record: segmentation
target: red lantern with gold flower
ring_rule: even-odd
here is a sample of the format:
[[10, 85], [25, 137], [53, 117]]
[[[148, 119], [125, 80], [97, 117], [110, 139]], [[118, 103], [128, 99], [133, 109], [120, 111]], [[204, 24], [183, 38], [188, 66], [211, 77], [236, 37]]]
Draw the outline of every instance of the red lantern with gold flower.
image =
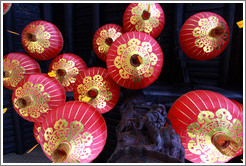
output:
[[62, 162], [67, 163], [87, 163], [93, 161], [100, 153], [104, 147], [107, 137], [107, 129], [105, 121], [103, 117], [97, 109], [87, 103], [76, 101], [70, 101], [61, 105], [55, 110], [50, 112], [44, 120], [42, 124], [40, 135], [40, 144], [46, 156], [51, 160], [56, 163]]
[[11, 90], [14, 90], [22, 79], [23, 79], [27, 76], [32, 74], [39, 73], [41, 72], [39, 64], [31, 57], [26, 54], [19, 52], [16, 52], [5, 55], [3, 58], [3, 86]]
[[83, 59], [78, 56], [74, 54], [69, 53], [65, 53], [56, 57], [51, 63], [49, 67], [49, 74], [50, 72], [54, 73], [54, 77], [62, 84], [66, 92], [67, 91], [73, 91], [73, 87], [76, 80], [77, 75], [86, 69], [87, 67]]
[[219, 15], [215, 13], [209, 12], [203, 12], [195, 14], [188, 19], [186, 21], [182, 27], [180, 33], [180, 44], [183, 51], [186, 55], [193, 59], [198, 60], [209, 60], [214, 58], [223, 52], [228, 44], [230, 37], [230, 33], [229, 28], [225, 20]]
[[54, 78], [49, 77], [47, 74], [39, 73], [40, 74], [36, 74], [30, 75], [23, 79], [16, 88], [13, 92], [12, 99], [12, 101], [14, 108], [19, 115], [25, 119], [32, 122], [39, 121], [40, 121], [46, 116], [48, 112], [63, 103], [65, 103], [66, 97], [64, 89], [60, 82]]
[[183, 95], [178, 99], [175, 102], [170, 109], [168, 113], [168, 117], [172, 124], [172, 126], [179, 135], [180, 135], [182, 144], [185, 149], [185, 157], [186, 159], [196, 163], [224, 163], [228, 161], [234, 157], [240, 155], [243, 149], [243, 126], [242, 122], [243, 118], [241, 112], [236, 105], [227, 98], [215, 92], [203, 90], [198, 90], [196, 91], [192, 91], [188, 93]]
[[53, 24], [49, 22], [40, 20], [32, 22], [26, 26], [22, 32], [21, 37], [22, 44], [25, 50], [29, 55], [38, 60], [47, 60], [51, 59], [55, 57], [59, 54], [62, 49], [63, 45], [63, 38], [61, 33], [57, 27]]
[[160, 46], [154, 38], [145, 33], [139, 32], [127, 32], [118, 38], [111, 46], [108, 52], [107, 57], [107, 65], [108, 71], [110, 75], [117, 84], [126, 88], [133, 89], [140, 89], [146, 87], [154, 82], [159, 76], [161, 72], [164, 60], [163, 53]]
[[124, 29], [120, 26], [115, 24], [106, 24], [98, 29], [94, 35], [93, 40], [93, 48], [96, 54], [101, 60], [106, 61], [106, 56], [109, 49], [109, 48], [114, 41], [120, 36], [124, 33]]
[[125, 30], [125, 31], [129, 32], [130, 31], [138, 31], [146, 33], [155, 38], [162, 32], [165, 22], [165, 16], [161, 6], [157, 3], [131, 3], [127, 8], [123, 16], [123, 26]]
[[105, 69], [100, 67], [93, 67], [87, 69], [79, 75], [78, 76], [74, 86], [73, 94], [74, 96], [74, 100], [78, 100], [80, 101], [89, 103], [100, 111], [100, 113], [105, 113], [111, 110], [116, 104], [120, 96], [120, 88], [112, 79], [108, 73], [109, 72]]
[[40, 144], [40, 134], [42, 123], [40, 121], [36, 121], [35, 123], [34, 121], [34, 125], [33, 130], [34, 136], [38, 144]]
[[3, 3], [3, 15], [4, 15], [8, 12], [11, 7], [12, 3]]

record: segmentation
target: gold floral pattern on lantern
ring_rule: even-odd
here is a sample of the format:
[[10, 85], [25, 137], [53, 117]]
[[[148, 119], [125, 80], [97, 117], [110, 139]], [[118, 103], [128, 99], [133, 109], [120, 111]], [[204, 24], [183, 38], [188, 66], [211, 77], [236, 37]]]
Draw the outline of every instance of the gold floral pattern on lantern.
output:
[[100, 33], [100, 38], [99, 36], [96, 40], [97, 45], [99, 46], [98, 49], [99, 52], [105, 54], [108, 52], [110, 45], [107, 44], [106, 40], [108, 39], [112, 39], [112, 42], [116, 40], [118, 37], [122, 35], [122, 33], [121, 32], [117, 32], [115, 28], [109, 28], [107, 32], [107, 30], [102, 30]]
[[[27, 82], [25, 83], [24, 83], [23, 87], [19, 87], [14, 91], [16, 98], [15, 96], [14, 103], [15, 107], [19, 109], [20, 114], [25, 117], [29, 116], [33, 118], [39, 118], [42, 113], [46, 113], [50, 108], [49, 109], [48, 101], [50, 101], [50, 96], [49, 94], [45, 92], [43, 94], [44, 88], [45, 87], [41, 84], [35, 84], [34, 86], [32, 82]], [[28, 105], [23, 108], [21, 108], [19, 103], [19, 99], [24, 99], [28, 97], [31, 100], [29, 105]]]
[[6, 58], [3, 61], [3, 68], [4, 72], [8, 72], [9, 74], [9, 76], [7, 77], [3, 77], [3, 82], [7, 85], [5, 86], [9, 86], [16, 87], [20, 81], [24, 78], [23, 74], [25, 73], [25, 69], [23, 67], [19, 67], [20, 63], [18, 60], [12, 60], [10, 63], [10, 59]]
[[106, 101], [108, 101], [112, 99], [112, 93], [110, 90], [111, 86], [110, 82], [106, 81], [104, 81], [102, 76], [100, 75], [94, 75], [93, 77], [89, 76], [87, 76], [83, 79], [83, 83], [78, 86], [77, 89], [78, 94], [80, 94], [79, 97], [79, 101], [82, 101], [84, 97], [88, 96], [88, 92], [91, 90], [95, 90], [98, 92], [97, 96], [93, 99], [89, 100], [88, 103], [96, 108], [97, 108], [101, 109], [106, 107]]
[[40, 140], [40, 134], [39, 134], [41, 130], [41, 127], [38, 127], [37, 129], [38, 135], [37, 136], [37, 140], [41, 141]]
[[[23, 40], [24, 44], [31, 53], [37, 52], [38, 53], [43, 53], [45, 48], [48, 48], [50, 45], [50, 43], [49, 39], [51, 38], [51, 34], [47, 31], [45, 31], [45, 27], [42, 25], [37, 25], [37, 26], [32, 24], [26, 29], [25, 29], [23, 34], [24, 36]], [[28, 38], [33, 38], [33, 36], [35, 36], [35, 40], [30, 39]]]
[[[209, 53], [213, 51], [214, 49], [217, 50], [221, 49], [223, 45], [224, 41], [225, 41], [228, 39], [229, 35], [227, 31], [225, 31], [226, 29], [226, 23], [223, 21], [219, 21], [219, 19], [218, 18], [214, 16], [210, 16], [207, 20], [207, 18], [204, 18], [200, 19], [198, 23], [199, 27], [196, 27], [193, 31], [193, 36], [197, 38], [195, 41], [195, 45], [199, 48], [203, 48], [203, 50], [205, 53]], [[209, 33], [210, 33], [213, 28], [217, 28], [215, 27], [220, 27], [220, 31], [223, 31], [221, 35], [216, 37], [211, 37]]]
[[51, 72], [55, 73], [58, 71], [56, 70], [61, 70], [65, 71], [65, 74], [63, 75], [56, 74], [55, 77], [64, 87], [66, 87], [70, 86], [70, 84], [75, 82], [76, 80], [76, 76], [78, 75], [79, 71], [77, 67], [75, 67], [75, 62], [70, 60], [68, 62], [66, 59], [62, 58], [57, 62], [54, 62], [52, 66], [52, 70]]
[[60, 142], [65, 142], [69, 143], [70, 147], [72, 147], [71, 151], [67, 158], [65, 162], [71, 163], [78, 162], [83, 159], [85, 159], [89, 157], [91, 153], [91, 150], [89, 146], [91, 145], [93, 141], [93, 137], [91, 133], [86, 132], [82, 133], [84, 130], [84, 126], [81, 122], [75, 121], [71, 122], [70, 124], [65, 119], [61, 119], [55, 122], [53, 127], [50, 127], [45, 130], [44, 137], [45, 142], [43, 146], [43, 149], [50, 157], [52, 153], [58, 146]]
[[213, 163], [217, 161], [226, 161], [231, 158], [229, 157], [224, 155], [212, 144], [211, 139], [213, 135], [219, 132], [223, 132], [234, 140], [239, 144], [239, 148], [242, 144], [242, 137], [238, 135], [240, 134], [242, 130], [242, 126], [240, 121], [236, 118], [232, 120], [232, 116], [230, 112], [224, 108], [222, 109], [217, 110], [215, 114], [213, 112], [209, 111], [201, 111], [199, 114], [197, 118], [197, 122], [190, 124], [187, 128], [187, 132], [189, 136], [189, 137], [193, 139], [189, 141], [188, 145], [188, 149], [194, 154], [199, 155], [202, 161], [208, 163]]
[[[135, 29], [138, 31], [143, 31], [147, 33], [150, 33], [153, 29], [154, 28], [158, 27], [159, 23], [160, 12], [156, 7], [154, 3], [139, 3], [138, 6], [134, 7], [131, 12], [132, 14], [131, 18], [130, 19], [131, 24], [135, 25]], [[150, 16], [147, 20], [143, 19], [142, 15], [144, 11], [148, 11], [150, 12]]]
[[[129, 77], [132, 81], [137, 82], [142, 81], [143, 77], [147, 78], [153, 75], [154, 71], [153, 65], [154, 66], [155, 66], [158, 60], [156, 54], [152, 52], [152, 47], [150, 43], [148, 42], [142, 42], [139, 40], [134, 38], [134, 39], [129, 40], [127, 44], [123, 44], [118, 47], [117, 51], [118, 57], [117, 55], [114, 61], [114, 64], [116, 68], [120, 69], [119, 72], [120, 76], [124, 79], [129, 79]], [[137, 67], [133, 66], [131, 63], [131, 57], [135, 55], [138, 55], [142, 60], [141, 64]]]

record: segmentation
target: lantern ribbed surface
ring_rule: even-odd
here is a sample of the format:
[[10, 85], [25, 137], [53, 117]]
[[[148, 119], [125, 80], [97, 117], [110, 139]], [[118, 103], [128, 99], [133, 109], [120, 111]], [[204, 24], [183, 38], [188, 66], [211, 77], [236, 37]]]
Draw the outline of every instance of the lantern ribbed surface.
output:
[[65, 103], [66, 97], [65, 91], [63, 87], [60, 83], [59, 81], [54, 78], [49, 77], [47, 74], [39, 73], [41, 74], [36, 74], [30, 75], [23, 79], [13, 92], [12, 99], [12, 101], [14, 108], [19, 115], [25, 119], [32, 122], [39, 121], [41, 121], [48, 113], [50, 111], [58, 106], [63, 103]]
[[74, 94], [74, 100], [84, 101], [88, 96], [90, 100], [86, 101], [85, 102], [89, 103], [100, 111], [100, 113], [105, 113], [111, 110], [116, 104], [117, 103], [120, 96], [120, 87], [113, 81], [108, 72], [107, 69], [99, 67], [93, 67], [87, 69], [79, 75], [78, 76], [74, 86], [73, 96]]
[[96, 54], [101, 60], [106, 61], [106, 56], [109, 49], [112, 43], [120, 36], [124, 33], [124, 29], [120, 26], [116, 24], [106, 24], [98, 29], [94, 35], [93, 40], [93, 48]]
[[83, 71], [87, 68], [87, 66], [81, 57], [78, 56], [74, 54], [69, 53], [66, 53], [62, 54], [53, 59], [49, 66], [49, 72], [53, 72], [55, 74], [55, 78], [62, 84], [66, 92], [67, 91], [73, 91], [73, 87], [76, 80], [77, 75]]
[[27, 76], [32, 74], [39, 73], [41, 72], [39, 64], [31, 57], [24, 53], [18, 52], [13, 52], [15, 53], [10, 53], [4, 56], [3, 59], [3, 83], [4, 87], [9, 88], [7, 89], [13, 90], [18, 86], [19, 82]]
[[224, 163], [228, 161], [234, 157], [240, 155], [242, 151], [243, 147], [243, 122], [242, 124], [243, 117], [241, 112], [236, 105], [227, 98], [218, 93], [210, 91], [204, 90], [198, 90], [189, 92], [183, 95], [177, 99], [170, 109], [168, 113], [168, 117], [171, 122], [174, 129], [180, 135], [182, 144], [185, 149], [185, 158], [190, 161], [196, 163]]
[[[87, 163], [93, 161], [101, 152], [106, 142], [107, 136], [107, 127], [105, 121], [103, 117], [97, 109], [87, 103], [76, 101], [70, 101], [60, 105], [55, 111], [51, 111], [43, 121], [40, 136], [41, 140], [40, 141], [41, 146], [44, 152], [49, 159], [55, 162], [76, 163]], [[64, 149], [59, 145], [65, 145], [64, 152], [66, 157], [62, 161], [58, 160], [63, 156], [56, 153], [59, 148]]]
[[12, 5], [12, 3], [3, 3], [3, 15], [4, 15], [8, 12]]
[[63, 38], [61, 33], [57, 27], [53, 24], [49, 22], [40, 20], [29, 23], [22, 32], [21, 37], [21, 39], [23, 47], [27, 53], [35, 59], [40, 60], [49, 60], [55, 57], [59, 54], [62, 49], [63, 45]]
[[184, 53], [191, 58], [197, 60], [209, 60], [214, 58], [222, 53], [225, 49], [228, 44], [230, 37], [230, 31], [226, 21], [219, 15], [215, 13], [209, 12], [202, 12], [194, 15], [187, 19], [181, 29], [180, 34], [180, 45]]
[[159, 76], [162, 70], [163, 62], [164, 60], [163, 53], [160, 46], [156, 40], [148, 34], [140, 32], [127, 32], [118, 38], [111, 46], [108, 52], [107, 57], [107, 68], [110, 75], [116, 83], [123, 87], [131, 89], [141, 89], [146, 87], [153, 83]]
[[131, 3], [126, 9], [123, 16], [123, 26], [126, 32], [135, 31], [137, 31], [146, 33], [155, 38], [159, 36], [159, 35], [162, 31], [165, 23], [165, 16], [162, 7], [157, 3]]

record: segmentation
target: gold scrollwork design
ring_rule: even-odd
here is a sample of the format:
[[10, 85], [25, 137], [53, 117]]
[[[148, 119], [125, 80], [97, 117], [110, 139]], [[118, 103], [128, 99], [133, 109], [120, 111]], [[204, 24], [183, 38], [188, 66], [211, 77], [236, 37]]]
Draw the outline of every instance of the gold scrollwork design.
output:
[[16, 87], [20, 81], [24, 78], [23, 74], [25, 73], [25, 69], [24, 68], [19, 66], [20, 64], [21, 63], [17, 60], [12, 60], [10, 63], [10, 59], [6, 58], [3, 61], [3, 70], [7, 72], [12, 73], [7, 77], [3, 77], [3, 81], [7, 87], [8, 86]]
[[242, 130], [242, 126], [241, 122], [237, 119], [232, 120], [232, 116], [230, 112], [223, 108], [218, 110], [214, 113], [210, 111], [201, 111], [198, 116], [197, 119], [198, 122], [195, 122], [191, 124], [187, 127], [187, 131], [188, 135], [191, 139], [188, 143], [188, 148], [191, 153], [195, 154], [200, 155], [200, 159], [204, 162], [208, 163], [212, 163], [218, 161], [225, 161], [229, 159], [230, 158], [220, 153], [212, 143], [211, 140], [214, 134], [219, 133], [217, 132], [222, 132], [233, 139], [238, 142], [239, 146], [239, 148], [242, 144], [242, 138], [240, 134]]
[[97, 96], [93, 100], [89, 100], [88, 103], [97, 108], [101, 109], [106, 107], [106, 102], [111, 100], [112, 98], [112, 92], [110, 92], [111, 85], [110, 82], [104, 80], [102, 76], [100, 75], [94, 75], [93, 77], [89, 76], [87, 76], [84, 78], [83, 79], [83, 83], [81, 84], [77, 87], [77, 91], [79, 95], [79, 101], [82, 101], [83, 98], [88, 95], [87, 93], [91, 90], [92, 90], [96, 89], [98, 92]]
[[[156, 7], [154, 3], [138, 3], [138, 5], [133, 8], [131, 12], [132, 14], [131, 18], [130, 19], [130, 23], [134, 25], [135, 25], [135, 29], [138, 31], [143, 31], [147, 33], [150, 33], [153, 29], [154, 28], [158, 27], [159, 23], [160, 12]], [[150, 12], [151, 14], [149, 18], [145, 20], [145, 19], [142, 18], [142, 14], [143, 12], [148, 10], [148, 8], [150, 8]]]
[[[15, 107], [19, 109], [20, 114], [25, 117], [29, 116], [33, 118], [39, 118], [42, 113], [46, 113], [50, 108], [49, 109], [48, 101], [50, 101], [50, 96], [47, 92], [43, 92], [44, 90], [44, 86], [41, 84], [35, 84], [34, 86], [32, 82], [25, 82], [22, 88], [21, 86], [16, 89], [14, 93], [15, 93], [14, 103]], [[31, 98], [31, 103], [23, 108], [19, 107], [19, 103], [18, 99], [23, 98], [24, 98], [27, 97]]]
[[[118, 56], [114, 59], [114, 64], [117, 69], [119, 69], [119, 74], [121, 78], [125, 79], [129, 79], [129, 78], [134, 82], [138, 82], [142, 80], [143, 78], [147, 78], [153, 75], [154, 71], [153, 65], [154, 66], [157, 64], [158, 58], [155, 53], [152, 52], [152, 47], [150, 43], [148, 42], [142, 42], [138, 39], [134, 38], [128, 41], [127, 44], [123, 44], [118, 47], [117, 52]], [[141, 57], [142, 61], [143, 62], [139, 65], [141, 66], [136, 67], [131, 64], [131, 56], [133, 56], [134, 55], [138, 55]]]
[[86, 132], [82, 133], [84, 130], [84, 126], [81, 122], [75, 121], [74, 121], [69, 124], [66, 119], [61, 119], [55, 122], [53, 128], [52, 126], [46, 129], [44, 135], [45, 142], [43, 146], [43, 150], [50, 156], [55, 149], [59, 144], [59, 143], [64, 141], [68, 142], [71, 146], [72, 147], [71, 152], [65, 162], [72, 163], [76, 162], [80, 162], [80, 160], [85, 159], [89, 157], [91, 153], [91, 150], [89, 146], [91, 145], [93, 141], [93, 137], [91, 133]]
[[40, 141], [40, 134], [39, 134], [41, 130], [41, 127], [38, 127], [37, 129], [38, 135], [37, 136], [37, 140]]
[[52, 66], [52, 70], [55, 74], [58, 70], [64, 70], [65, 72], [65, 74], [63, 75], [56, 74], [55, 77], [64, 87], [68, 87], [69, 86], [76, 81], [76, 76], [78, 75], [79, 71], [77, 67], [75, 67], [75, 62], [70, 60], [68, 62], [66, 59], [62, 58], [57, 62], [54, 62]]
[[105, 29], [100, 32], [100, 38], [99, 36], [96, 40], [96, 44], [98, 45], [98, 51], [101, 53], [106, 54], [108, 52], [110, 45], [109, 45], [105, 42], [107, 38], [111, 38], [114, 41], [120, 36], [123, 34], [121, 32], [117, 32], [115, 28], [108, 28], [110, 29], [106, 30]]
[[[218, 18], [214, 16], [210, 16], [207, 20], [207, 18], [203, 18], [198, 21], [198, 23], [199, 27], [195, 27], [193, 30], [193, 36], [197, 38], [194, 43], [196, 47], [201, 48], [203, 48], [203, 50], [205, 53], [209, 53], [213, 51], [214, 49], [217, 50], [221, 49], [223, 45], [224, 41], [225, 41], [228, 39], [229, 35], [227, 31], [225, 31], [226, 29], [226, 25], [224, 21], [220, 21], [220, 23]], [[209, 34], [210, 31], [216, 27], [221, 27], [224, 29], [221, 31], [224, 31], [222, 35], [217, 37], [211, 37]]]
[[[50, 43], [49, 39], [51, 38], [51, 34], [47, 31], [45, 31], [45, 27], [42, 25], [35, 25], [31, 24], [27, 29], [25, 29], [23, 34], [25, 37], [23, 39], [24, 44], [31, 53], [35, 53], [35, 52], [39, 53], [43, 53], [45, 49], [46, 48], [50, 47]], [[36, 40], [33, 41], [28, 38], [29, 35], [35, 35]]]

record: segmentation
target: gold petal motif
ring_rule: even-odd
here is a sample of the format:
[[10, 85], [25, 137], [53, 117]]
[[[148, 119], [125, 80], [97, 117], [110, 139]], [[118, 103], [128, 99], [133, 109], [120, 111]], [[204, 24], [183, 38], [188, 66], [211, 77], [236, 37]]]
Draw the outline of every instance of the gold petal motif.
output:
[[110, 46], [106, 44], [105, 40], [108, 38], [110, 38], [114, 41], [121, 35], [123, 34], [119, 32], [117, 32], [115, 28], [108, 28], [110, 29], [106, 30], [105, 29], [100, 32], [100, 38], [99, 36], [96, 40], [96, 42], [98, 46], [98, 51], [101, 53], [106, 54], [108, 51]]
[[45, 131], [44, 137], [46, 142], [45, 142], [43, 146], [43, 150], [50, 156], [55, 149], [59, 144], [59, 143], [64, 141], [68, 142], [71, 146], [72, 147], [71, 152], [68, 158], [65, 162], [72, 163], [76, 162], [80, 162], [80, 160], [88, 158], [91, 154], [91, 150], [89, 146], [93, 143], [93, 137], [90, 132], [89, 134], [88, 132], [82, 133], [84, 130], [84, 126], [81, 122], [75, 121], [73, 121], [69, 124], [66, 119], [61, 119], [57, 121], [56, 121], [53, 127], [48, 127]]
[[224, 21], [220, 21], [220, 23], [218, 18], [214, 16], [210, 16], [207, 20], [207, 18], [203, 18], [198, 21], [198, 23], [199, 27], [195, 27], [192, 33], [193, 33], [193, 36], [197, 38], [194, 44], [199, 48], [203, 48], [203, 50], [205, 53], [209, 53], [213, 51], [214, 49], [218, 50], [222, 48], [223, 44], [223, 42], [227, 40], [229, 35], [228, 32], [225, 32], [224, 33], [223, 35], [215, 38], [210, 37], [208, 33], [211, 29], [216, 27], [218, 26], [223, 27], [223, 30], [225, 31], [226, 29], [226, 24]]
[[21, 63], [17, 60], [12, 60], [10, 63], [10, 59], [6, 58], [3, 61], [3, 67], [4, 71], [7, 71], [11, 73], [9, 77], [7, 77], [3, 78], [3, 82], [8, 86], [16, 87], [20, 81], [24, 78], [23, 74], [25, 74], [25, 70], [24, 68], [19, 66], [20, 64]]
[[112, 98], [112, 94], [110, 91], [111, 86], [110, 82], [107, 81], [103, 79], [104, 78], [100, 75], [94, 75], [93, 77], [89, 76], [83, 78], [83, 83], [79, 85], [78, 84], [77, 91], [79, 95], [79, 101], [82, 101], [84, 97], [85, 97], [89, 94], [86, 94], [91, 90], [95, 89], [98, 91], [98, 95], [92, 100], [90, 100], [87, 102], [96, 108], [105, 108], [106, 106], [106, 101], [110, 101]]
[[45, 27], [43, 25], [39, 25], [37, 26], [32, 24], [32, 25], [29, 26], [28, 29], [25, 29], [23, 35], [25, 36], [29, 33], [35, 35], [36, 35], [37, 41], [31, 41], [25, 37], [23, 39], [24, 45], [28, 47], [26, 48], [32, 53], [36, 52], [41, 54], [42, 53], [44, 52], [45, 48], [49, 48], [50, 47], [50, 43], [49, 39], [51, 38], [51, 34], [47, 31], [45, 31]]
[[[27, 82], [25, 83], [24, 83], [23, 87], [19, 87], [15, 90], [15, 94], [16, 98], [14, 100], [14, 104], [16, 108], [19, 108], [19, 111], [21, 115], [25, 117], [30, 116], [33, 118], [39, 118], [41, 114], [42, 113], [46, 113], [49, 109], [48, 101], [50, 101], [50, 96], [47, 92], [43, 92], [44, 90], [44, 86], [41, 84], [35, 84], [34, 86], [32, 82]], [[31, 97], [32, 101], [32, 103], [23, 108], [20, 108], [18, 103], [18, 99], [28, 97], [26, 96]]]
[[197, 119], [198, 122], [195, 122], [191, 124], [187, 127], [187, 132], [188, 136], [192, 139], [188, 142], [188, 148], [191, 153], [195, 154], [200, 155], [200, 159], [204, 162], [212, 163], [218, 161], [225, 161], [231, 158], [224, 155], [212, 144], [211, 139], [213, 135], [219, 132], [222, 132], [236, 141], [240, 145], [238, 146], [239, 148], [242, 144], [242, 138], [240, 134], [242, 130], [242, 126], [241, 122], [237, 119], [235, 117], [232, 121], [232, 116], [230, 112], [224, 108], [217, 110], [214, 115], [214, 113], [210, 111], [201, 111], [198, 116]]
[[[123, 44], [121, 45], [117, 48], [117, 52], [118, 56], [114, 59], [114, 65], [118, 70], [119, 68], [119, 73], [120, 77], [124, 79], [128, 79], [130, 78], [133, 82], [137, 82], [141, 81], [144, 77], [147, 78], [153, 75], [154, 71], [153, 65], [154, 66], [157, 64], [158, 58], [155, 53], [152, 52], [152, 47], [150, 43], [148, 42], [142, 42], [138, 39], [134, 38], [128, 41], [127, 44]], [[138, 55], [141, 57], [141, 61], [142, 61], [140, 66], [136, 67], [131, 64], [131, 57], [134, 55]]]
[[38, 135], [37, 136], [37, 140], [41, 141], [40, 140], [40, 134], [39, 134], [41, 130], [41, 127], [38, 127], [37, 129]]
[[66, 74], [63, 76], [56, 74], [55, 77], [60, 82], [61, 82], [64, 87], [68, 87], [69, 86], [76, 81], [76, 76], [78, 75], [79, 71], [77, 67], [75, 67], [75, 62], [70, 60], [70, 61], [65, 60], [67, 59], [61, 58], [58, 62], [54, 62], [52, 66], [52, 70], [51, 72], [55, 73], [57, 72], [57, 70], [61, 69], [66, 71]]
[[[136, 6], [131, 10], [132, 15], [130, 19], [130, 23], [134, 25], [137, 31], [143, 31], [147, 33], [150, 33], [153, 29], [154, 28], [158, 27], [159, 23], [160, 12], [156, 7], [154, 3], [138, 3], [138, 6]], [[145, 20], [142, 17], [143, 10], [144, 11], [148, 11], [148, 7], [150, 6], [150, 12], [151, 14], [149, 19]]]

